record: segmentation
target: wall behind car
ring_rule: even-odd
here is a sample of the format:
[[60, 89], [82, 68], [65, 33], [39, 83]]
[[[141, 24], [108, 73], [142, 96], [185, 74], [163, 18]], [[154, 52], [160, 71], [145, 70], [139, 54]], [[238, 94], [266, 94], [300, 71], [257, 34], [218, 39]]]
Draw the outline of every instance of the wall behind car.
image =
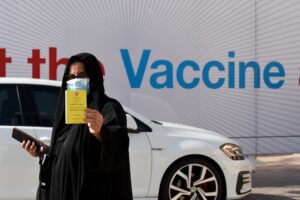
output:
[[[75, 0], [60, 1], [56, 0], [33, 1], [15, 0], [2, 0], [0, 4], [0, 75], [8, 77], [30, 77], [61, 80], [66, 60], [62, 59], [80, 52], [89, 52], [97, 56], [105, 68], [105, 86], [107, 94], [119, 100], [127, 106], [151, 119], [181, 123], [212, 130], [237, 140], [247, 154], [300, 153], [300, 88], [299, 84], [300, 70], [300, 1], [296, 0], [215, 0], [211, 1], [199, 0], [163, 0], [142, 1], [138, 0], [91, 0], [87, 1]], [[267, 64], [273, 61], [279, 62], [284, 70], [284, 74], [280, 73], [280, 68], [273, 67], [269, 72], [279, 75], [268, 79]], [[255, 67], [250, 67], [240, 75], [240, 62], [256, 62]], [[283, 81], [282, 85], [275, 89], [265, 81], [270, 79], [271, 85]], [[207, 63], [215, 62], [220, 64], [211, 66]], [[215, 84], [224, 78], [222, 85]]]

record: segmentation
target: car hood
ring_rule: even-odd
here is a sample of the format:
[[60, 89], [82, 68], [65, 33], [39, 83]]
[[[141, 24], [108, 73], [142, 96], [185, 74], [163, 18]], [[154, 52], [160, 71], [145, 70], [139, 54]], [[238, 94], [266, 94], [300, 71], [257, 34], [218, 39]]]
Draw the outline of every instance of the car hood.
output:
[[199, 140], [203, 140], [220, 144], [229, 143], [233, 143], [237, 144], [236, 142], [229, 138], [218, 133], [204, 129], [199, 128], [191, 126], [181, 124], [177, 124], [169, 122], [159, 121], [164, 129], [166, 129], [166, 133], [168, 137], [177, 137], [194, 139]]

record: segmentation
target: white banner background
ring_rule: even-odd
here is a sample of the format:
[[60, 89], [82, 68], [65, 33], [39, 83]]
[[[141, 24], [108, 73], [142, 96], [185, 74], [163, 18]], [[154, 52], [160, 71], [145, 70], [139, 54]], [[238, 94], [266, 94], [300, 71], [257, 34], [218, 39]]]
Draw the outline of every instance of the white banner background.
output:
[[[198, 0], [163, 0], [142, 1], [138, 0], [91, 0], [87, 1], [75, 0], [46, 0], [42, 1], [16, 0], [1, 0], [0, 5], [0, 48], [5, 48], [7, 56], [12, 57], [13, 61], [6, 66], [6, 77], [32, 77], [32, 67], [26, 60], [31, 57], [32, 49], [40, 49], [41, 57], [46, 58], [46, 63], [41, 65], [41, 79], [49, 79], [49, 47], [57, 47], [57, 59], [70, 56], [82, 52], [89, 52], [97, 56], [106, 67], [105, 86], [107, 94], [117, 99], [127, 106], [151, 119], [187, 124], [215, 131], [239, 141], [247, 154], [289, 153], [300, 152], [300, 89], [298, 81], [300, 74], [300, 1], [270, 0], [257, 1], [253, 0], [216, 0], [212, 1]], [[227, 67], [228, 60], [228, 51], [235, 51], [236, 66], [239, 61], [256, 61], [260, 64], [261, 74], [261, 89], [254, 89], [252, 70], [247, 71], [246, 89], [229, 89], [227, 79], [222, 88], [214, 90], [208, 88], [203, 84], [201, 74], [204, 63], [216, 59]], [[131, 89], [119, 49], [128, 49], [136, 72], [144, 49], [152, 49], [142, 83], [141, 88]], [[165, 67], [151, 70], [151, 64], [160, 59], [169, 60], [173, 65], [173, 78], [174, 88], [154, 89], [150, 84], [150, 78], [153, 73], [165, 71]], [[263, 81], [262, 72], [266, 63], [275, 60], [284, 65], [286, 74], [284, 87], [274, 90], [266, 87]], [[177, 65], [185, 60], [193, 60], [199, 64], [200, 72], [186, 70], [184, 77], [188, 82], [194, 77], [200, 77], [200, 84], [193, 89], [183, 89], [176, 80]], [[213, 80], [221, 76], [227, 78], [227, 73], [213, 70], [209, 77]], [[60, 80], [64, 69], [64, 64], [58, 67], [58, 80]], [[236, 87], [238, 84], [238, 76], [236, 76]]]

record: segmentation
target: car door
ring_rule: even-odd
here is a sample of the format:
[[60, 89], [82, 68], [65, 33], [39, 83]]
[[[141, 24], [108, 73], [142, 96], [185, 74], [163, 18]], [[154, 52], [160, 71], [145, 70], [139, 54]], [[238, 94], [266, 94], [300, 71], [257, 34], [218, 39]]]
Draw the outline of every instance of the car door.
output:
[[[30, 102], [30, 104], [26, 105], [26, 110], [30, 110], [30, 114], [31, 122], [27, 123], [34, 123], [37, 138], [49, 144], [51, 137], [54, 115], [56, 110], [59, 91], [59, 87], [43, 86], [25, 85], [20, 89], [22, 93], [26, 93], [27, 102]], [[142, 122], [136, 118], [133, 119], [136, 124], [137, 130], [128, 130], [130, 139], [130, 145], [129, 150], [130, 154], [131, 174], [133, 193], [133, 197], [147, 197], [148, 190], [151, 174], [151, 149], [149, 141], [147, 137], [146, 133], [152, 130]]]
[[[30, 104], [26, 105], [26, 110], [30, 110], [30, 114], [31, 122], [27, 123], [34, 123], [37, 138], [49, 144], [51, 138], [52, 128], [54, 116], [56, 110], [58, 94], [59, 94], [59, 87], [43, 86], [25, 85], [19, 90], [26, 94], [27, 101], [25, 102], [30, 102]], [[131, 175], [133, 192], [133, 197], [146, 197], [147, 195], [150, 180], [151, 172], [151, 149], [149, 141], [147, 137], [146, 132], [151, 131], [149, 127], [142, 122], [136, 118], [134, 118], [137, 128], [137, 130], [129, 130], [130, 144], [129, 152], [130, 152]]]
[[[50, 144], [53, 122], [54, 118], [54, 114], [56, 110], [57, 100], [59, 92], [59, 87], [42, 85], [33, 85], [27, 84], [25, 85], [19, 85], [18, 90], [21, 98], [21, 102], [23, 111], [23, 115], [27, 125], [31, 127], [35, 134], [36, 138], [44, 141], [45, 143]], [[38, 180], [39, 167], [37, 159], [34, 166], [31, 170], [31, 172], [35, 176], [28, 177], [26, 185], [27, 191], [25, 195], [34, 198], [36, 194], [36, 191]]]
[[[131, 114], [127, 113], [126, 115], [127, 119], [127, 124], [130, 141], [129, 149], [130, 157], [130, 161], [131, 177], [133, 196], [135, 198], [143, 197], [147, 197], [150, 182], [151, 178], [151, 165], [152, 161], [151, 152], [151, 148], [149, 140], [146, 133], [152, 131], [150, 127], [149, 127], [137, 118]], [[131, 128], [133, 126], [136, 128]]]
[[26, 111], [22, 109], [21, 97], [18, 88], [15, 84], [1, 84], [0, 87], [0, 199], [21, 199], [32, 198], [35, 194], [38, 183], [38, 159], [32, 157], [21, 148], [21, 144], [11, 137], [12, 129], [16, 127], [35, 137], [34, 127], [28, 124], [26, 119], [22, 114]]
[[34, 127], [35, 132], [38, 139], [44, 142], [49, 145], [50, 145], [54, 116], [57, 108], [58, 98], [60, 88], [55, 86], [31, 85], [23, 85], [21, 89], [22, 93], [26, 93], [26, 97], [27, 99], [28, 105], [26, 105], [27, 109], [30, 110], [30, 119], [31, 119], [30, 123], [32, 123]]
[[[147, 137], [146, 133], [152, 130], [142, 122], [136, 118], [133, 119], [136, 124], [137, 130], [128, 130], [130, 139], [130, 145], [129, 150], [130, 154], [131, 174], [133, 193], [133, 197], [145, 197], [147, 196], [149, 184], [151, 176], [151, 149], [149, 141]], [[29, 106], [35, 122], [40, 122], [35, 127], [37, 138], [47, 143], [50, 143], [53, 122], [55, 111], [56, 111], [57, 101], [59, 91], [59, 87], [41, 86], [24, 86], [27, 96], [29, 97], [28, 102], [31, 102]]]

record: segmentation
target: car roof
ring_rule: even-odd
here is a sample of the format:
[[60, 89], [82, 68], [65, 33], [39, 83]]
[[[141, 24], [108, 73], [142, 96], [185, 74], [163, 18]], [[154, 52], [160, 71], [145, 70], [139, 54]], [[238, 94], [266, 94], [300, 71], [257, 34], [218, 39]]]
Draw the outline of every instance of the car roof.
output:
[[[0, 85], [3, 84], [20, 84], [25, 85], [23, 84], [37, 85], [41, 85], [52, 86], [61, 87], [61, 81], [48, 80], [44, 79], [29, 78], [17, 77], [0, 77]], [[144, 116], [136, 112], [130, 108], [122, 104], [123, 107], [125, 111], [137, 117], [142, 121], [147, 124], [151, 122], [151, 120]]]
[[9, 77], [1, 77], [0, 80], [0, 84], [25, 84], [42, 85], [55, 86], [60, 87], [61, 85], [61, 81], [48, 80], [44, 79], [29, 78]]

